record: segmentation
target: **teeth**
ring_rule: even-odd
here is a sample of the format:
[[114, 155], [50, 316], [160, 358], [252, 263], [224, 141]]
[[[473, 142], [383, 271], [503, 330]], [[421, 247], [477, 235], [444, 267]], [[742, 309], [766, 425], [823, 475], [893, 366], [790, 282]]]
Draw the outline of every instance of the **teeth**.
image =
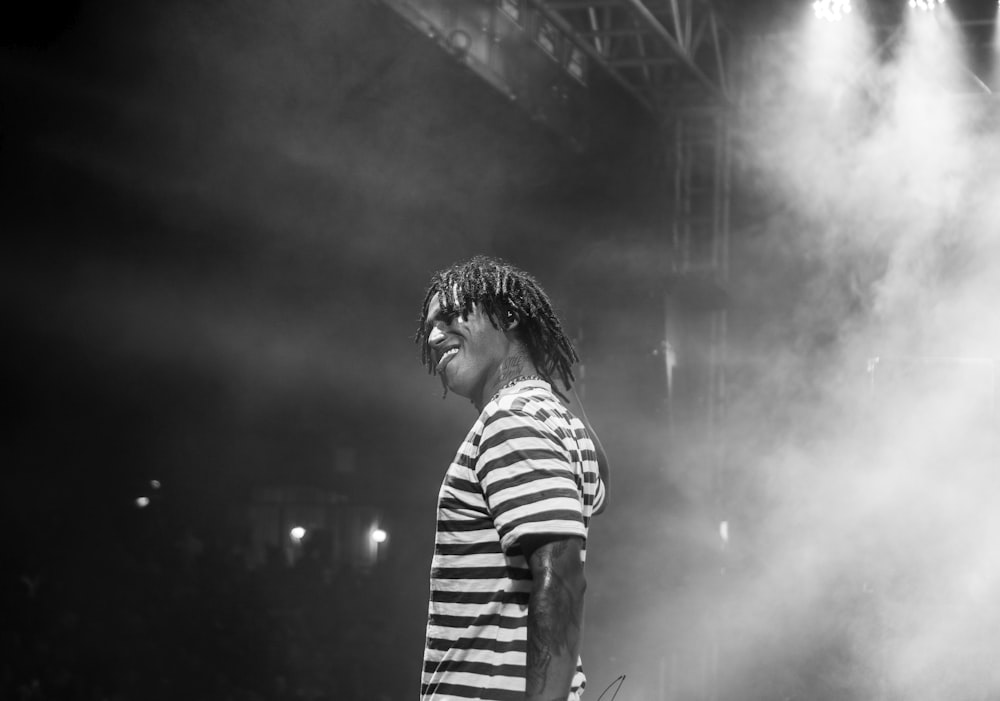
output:
[[443, 353], [437, 365], [437, 369], [440, 370], [444, 365], [446, 360], [458, 352], [458, 347], [452, 348], [447, 351]]

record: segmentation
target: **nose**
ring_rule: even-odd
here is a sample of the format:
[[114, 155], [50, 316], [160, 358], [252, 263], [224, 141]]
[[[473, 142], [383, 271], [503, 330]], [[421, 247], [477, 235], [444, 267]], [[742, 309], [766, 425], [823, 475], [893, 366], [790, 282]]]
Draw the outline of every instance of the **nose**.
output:
[[443, 343], [446, 337], [446, 335], [441, 327], [441, 323], [437, 321], [431, 328], [427, 340], [428, 346], [433, 348]]

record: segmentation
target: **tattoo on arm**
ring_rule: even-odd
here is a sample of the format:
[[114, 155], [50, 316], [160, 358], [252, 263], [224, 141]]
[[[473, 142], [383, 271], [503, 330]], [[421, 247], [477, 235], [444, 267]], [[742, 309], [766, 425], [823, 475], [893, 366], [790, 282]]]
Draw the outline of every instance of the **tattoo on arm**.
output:
[[530, 699], [543, 699], [554, 698], [563, 701], [568, 693], [576, 668], [582, 628], [584, 583], [579, 558], [579, 545], [573, 541], [560, 540], [543, 545], [531, 554], [534, 581], [530, 605], [527, 659], [527, 692]]

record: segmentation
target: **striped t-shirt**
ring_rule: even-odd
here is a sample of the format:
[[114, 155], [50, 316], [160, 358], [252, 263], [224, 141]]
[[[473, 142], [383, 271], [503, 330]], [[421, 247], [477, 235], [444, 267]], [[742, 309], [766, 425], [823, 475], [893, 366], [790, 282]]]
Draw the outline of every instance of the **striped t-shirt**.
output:
[[[458, 451], [447, 472], [439, 494], [436, 540], [431, 572], [429, 611], [421, 690], [421, 701], [476, 699], [487, 701], [520, 701], [525, 693], [527, 618], [531, 579], [530, 568], [518, 545], [519, 538], [531, 534], [580, 536], [584, 541], [583, 558], [590, 519], [605, 498], [594, 445], [583, 423], [567, 411], [544, 380], [525, 380], [486, 405]], [[569, 700], [578, 699], [586, 681], [579, 660]]]

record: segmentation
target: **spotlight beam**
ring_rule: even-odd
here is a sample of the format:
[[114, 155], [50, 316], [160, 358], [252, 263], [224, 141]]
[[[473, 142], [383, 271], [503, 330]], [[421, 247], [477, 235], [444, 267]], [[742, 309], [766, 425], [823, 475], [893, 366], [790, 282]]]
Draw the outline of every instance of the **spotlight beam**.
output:
[[963, 64], [961, 68], [973, 81], [981, 89], [984, 94], [993, 95], [993, 91], [973, 70]]

